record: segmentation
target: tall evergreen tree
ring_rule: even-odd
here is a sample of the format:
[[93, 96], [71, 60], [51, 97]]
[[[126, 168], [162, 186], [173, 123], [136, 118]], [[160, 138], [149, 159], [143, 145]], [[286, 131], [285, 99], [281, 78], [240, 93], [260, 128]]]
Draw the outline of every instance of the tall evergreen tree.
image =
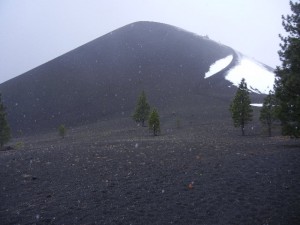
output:
[[5, 108], [2, 102], [2, 97], [0, 92], [0, 148], [2, 148], [4, 144], [8, 142], [9, 141], [11, 136], [10, 132], [10, 128], [7, 121], [6, 116]]
[[142, 126], [144, 126], [145, 121], [148, 119], [150, 111], [150, 106], [147, 101], [146, 95], [144, 91], [142, 91], [141, 95], [139, 97], [135, 111], [133, 115], [133, 118], [136, 122], [141, 123], [142, 123]]
[[160, 132], [160, 122], [159, 115], [156, 109], [153, 109], [150, 115], [149, 120], [149, 128], [153, 133], [154, 136], [157, 136]]
[[296, 137], [300, 137], [300, 2], [294, 2], [290, 1], [290, 5], [292, 13], [292, 15], [282, 16], [282, 24], [285, 30], [289, 35], [286, 37], [279, 35], [283, 44], [280, 44], [281, 49], [278, 53], [282, 64], [281, 66], [276, 68], [275, 75], [276, 73], [275, 88], [275, 95], [279, 102], [278, 118], [280, 119], [282, 126], [282, 132], [284, 135], [288, 135]]
[[230, 109], [232, 117], [234, 124], [235, 127], [240, 127], [242, 132], [243, 137], [245, 134], [244, 128], [247, 123], [252, 120], [252, 112], [253, 112], [252, 108], [250, 104], [251, 103], [249, 95], [249, 91], [247, 87], [247, 83], [246, 83], [244, 78], [243, 78], [240, 83], [238, 89], [234, 98], [230, 106]]
[[271, 90], [268, 95], [265, 97], [263, 105], [260, 111], [260, 121], [267, 126], [269, 136], [273, 135], [272, 134], [272, 125], [275, 120], [276, 120], [276, 116], [277, 102], [274, 94]]

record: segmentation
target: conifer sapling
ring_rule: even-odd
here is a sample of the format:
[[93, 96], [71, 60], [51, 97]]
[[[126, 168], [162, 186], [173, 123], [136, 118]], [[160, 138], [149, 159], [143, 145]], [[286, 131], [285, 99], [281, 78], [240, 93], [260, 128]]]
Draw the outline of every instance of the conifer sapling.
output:
[[244, 129], [246, 124], [252, 120], [252, 114], [253, 110], [250, 104], [251, 104], [250, 98], [249, 95], [249, 91], [247, 87], [247, 83], [246, 83], [244, 78], [243, 78], [240, 83], [238, 89], [234, 98], [230, 106], [230, 109], [232, 117], [234, 124], [235, 127], [240, 127], [242, 132], [243, 137], [245, 133]]
[[160, 122], [159, 115], [156, 109], [153, 109], [150, 115], [149, 120], [149, 127], [150, 131], [152, 131], [154, 136], [155, 136], [159, 135], [160, 131]]
[[150, 105], [148, 104], [145, 92], [143, 91], [139, 97], [135, 111], [133, 115], [133, 117], [134, 121], [135, 121], [142, 124], [143, 127], [145, 122], [148, 119], [150, 111]]

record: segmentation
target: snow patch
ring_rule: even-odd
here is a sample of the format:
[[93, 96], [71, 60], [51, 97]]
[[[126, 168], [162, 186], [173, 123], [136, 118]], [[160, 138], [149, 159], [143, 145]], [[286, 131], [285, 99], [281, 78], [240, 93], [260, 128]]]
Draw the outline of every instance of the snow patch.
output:
[[262, 107], [264, 105], [261, 103], [253, 103], [249, 105], [252, 105], [250, 106], [258, 107]]
[[260, 94], [268, 94], [270, 90], [273, 90], [273, 88], [275, 80], [275, 74], [269, 70], [261, 64], [257, 62], [256, 61], [244, 56], [240, 56], [239, 63], [229, 71], [228, 72], [225, 78], [227, 80], [233, 83], [233, 85], [237, 86], [238, 87], [242, 79], [243, 78], [244, 78], [250, 91]]
[[206, 73], [204, 78], [207, 78], [219, 72], [225, 68], [232, 62], [233, 58], [233, 56], [231, 55], [230, 55], [226, 56], [226, 57], [216, 61], [216, 62], [211, 65], [208, 72]]

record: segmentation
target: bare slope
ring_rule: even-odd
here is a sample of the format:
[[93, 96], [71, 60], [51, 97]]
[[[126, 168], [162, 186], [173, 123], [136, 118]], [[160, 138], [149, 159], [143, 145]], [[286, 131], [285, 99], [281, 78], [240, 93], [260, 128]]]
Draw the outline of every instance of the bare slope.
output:
[[21, 130], [26, 133], [38, 132], [55, 128], [62, 123], [68, 126], [73, 126], [116, 117], [129, 117], [134, 109], [137, 97], [141, 91], [145, 90], [149, 98], [150, 103], [159, 109], [165, 117], [175, 112], [182, 116], [197, 115], [206, 121], [208, 117], [213, 120], [223, 115], [224, 111], [228, 111], [228, 103], [234, 91], [227, 88], [230, 83], [221, 76], [215, 76], [211, 79], [204, 79], [204, 74], [209, 70], [209, 66], [217, 60], [231, 54], [236, 55], [232, 49], [205, 38], [169, 25], [151, 22], [137, 22], [123, 27], [105, 35], [17, 77], [0, 85], [0, 92], [2, 92], [7, 109], [9, 121], [14, 132]]

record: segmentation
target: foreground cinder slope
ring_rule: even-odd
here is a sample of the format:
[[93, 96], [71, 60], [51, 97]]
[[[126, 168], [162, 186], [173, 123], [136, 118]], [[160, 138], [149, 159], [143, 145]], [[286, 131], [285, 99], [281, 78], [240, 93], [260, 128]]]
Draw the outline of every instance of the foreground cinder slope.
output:
[[231, 54], [235, 56], [235, 52], [230, 48], [203, 37], [188, 32], [169, 25], [151, 22], [138, 22], [123, 27], [86, 44], [51, 61], [0, 85], [0, 89], [7, 107], [8, 118], [14, 133], [21, 131], [25, 134], [35, 133], [54, 128], [63, 123], [70, 127], [111, 118], [130, 117], [133, 110], [138, 96], [143, 89], [149, 98], [150, 104], [157, 107], [166, 116], [175, 112], [180, 113], [182, 117], [203, 114], [198, 118], [209, 119], [204, 115], [208, 115], [213, 119], [222, 115], [222, 111], [227, 111], [229, 101], [235, 91], [228, 88], [229, 83], [221, 76], [216, 76], [212, 79], [204, 79], [204, 74], [209, 70], [209, 66], [217, 60]]
[[256, 135], [239, 136], [231, 125], [214, 126], [210, 124], [194, 125], [173, 130], [156, 137], [150, 135], [147, 128], [132, 126], [130, 119], [118, 120], [120, 128], [107, 121], [69, 131], [65, 139], [61, 139], [56, 133], [17, 139], [15, 143], [24, 143], [18, 149], [9, 151], [0, 151], [0, 224], [9, 224], [183, 224], [217, 224], [277, 224], [283, 225], [298, 224], [300, 220], [299, 212], [300, 208], [300, 166], [299, 141], [278, 137], [268, 138]]

